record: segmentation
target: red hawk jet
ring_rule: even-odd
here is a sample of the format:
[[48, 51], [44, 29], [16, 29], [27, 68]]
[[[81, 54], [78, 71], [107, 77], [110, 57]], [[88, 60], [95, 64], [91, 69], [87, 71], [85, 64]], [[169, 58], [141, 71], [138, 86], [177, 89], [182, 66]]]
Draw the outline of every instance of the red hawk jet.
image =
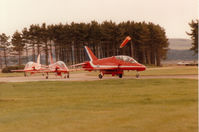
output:
[[37, 63], [31, 61], [26, 64], [24, 69], [22, 70], [12, 70], [12, 72], [24, 72], [24, 76], [27, 76], [27, 73], [30, 73], [31, 75], [35, 73], [42, 73], [43, 77], [45, 72], [46, 74], [46, 79], [48, 79], [49, 74], [47, 73], [56, 73], [56, 76], [61, 76], [62, 78], [62, 73], [66, 74], [65, 75], [64, 78], [69, 78], [69, 70], [67, 66], [66, 66], [64, 62], [60, 61], [55, 62], [57, 63], [53, 63], [53, 60], [51, 56], [50, 57], [50, 62], [51, 64], [47, 66], [45, 65], [41, 65], [40, 62], [40, 55], [38, 55], [37, 62]]
[[54, 63], [53, 60], [52, 56], [51, 55], [50, 53], [50, 65], [48, 65], [46, 69], [44, 71], [46, 74], [46, 79], [48, 79], [48, 73], [55, 73], [56, 76], [61, 76], [62, 78], [62, 73], [66, 74], [64, 76], [65, 79], [66, 77], [69, 78], [69, 69], [68, 68], [63, 61], [58, 61]]
[[120, 79], [121, 78], [122, 78], [124, 69], [125, 70], [133, 70], [137, 71], [136, 77], [138, 78], [139, 76], [139, 71], [143, 71], [147, 68], [145, 66], [139, 63], [131, 57], [123, 55], [114, 56], [106, 58], [98, 59], [93, 53], [86, 45], [85, 48], [85, 49], [88, 56], [90, 60], [79, 64], [73, 65], [74, 66], [79, 66], [81, 65], [84, 70], [89, 71], [96, 71], [96, 70], [100, 71], [100, 74], [97, 76], [101, 79], [105, 74], [112, 74], [112, 76], [118, 75]]
[[34, 62], [31, 61], [26, 64], [24, 69], [22, 70], [10, 70], [13, 72], [24, 72], [24, 76], [27, 76], [27, 73], [33, 74], [36, 73], [41, 73], [45, 68], [45, 66], [41, 65], [40, 62], [40, 53], [37, 58], [37, 62], [38, 63]]

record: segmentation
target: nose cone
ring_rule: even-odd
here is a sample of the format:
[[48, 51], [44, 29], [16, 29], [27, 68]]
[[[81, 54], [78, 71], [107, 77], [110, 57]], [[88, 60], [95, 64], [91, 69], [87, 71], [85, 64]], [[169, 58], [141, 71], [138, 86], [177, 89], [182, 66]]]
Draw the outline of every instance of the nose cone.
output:
[[139, 64], [139, 71], [143, 71], [146, 70], [146, 66], [145, 66], [141, 64]]
[[142, 71], [146, 70], [146, 66], [142, 65]]

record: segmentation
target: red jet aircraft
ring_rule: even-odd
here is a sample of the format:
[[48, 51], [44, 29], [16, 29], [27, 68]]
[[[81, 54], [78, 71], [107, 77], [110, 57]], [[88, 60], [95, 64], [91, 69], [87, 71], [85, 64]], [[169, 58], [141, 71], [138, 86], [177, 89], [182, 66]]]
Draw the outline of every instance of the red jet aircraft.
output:
[[47, 66], [43, 65], [40, 64], [40, 55], [38, 55], [37, 62], [37, 63], [30, 61], [32, 62], [29, 62], [26, 64], [24, 69], [22, 70], [12, 70], [12, 72], [24, 72], [24, 76], [27, 76], [27, 73], [33, 74], [36, 73], [42, 73], [44, 77], [44, 73], [46, 73], [46, 79], [48, 79], [48, 73], [50, 73], [55, 72], [57, 76], [62, 76], [62, 73], [66, 74], [67, 72], [67, 77], [65, 74], [64, 78], [67, 78], [65, 77], [69, 78], [69, 70], [65, 64], [65, 63], [61, 61], [57, 61], [56, 63], [53, 63], [53, 60], [51, 56], [50, 57], [51, 61], [50, 59], [51, 64]]
[[50, 73], [54, 72], [56, 75], [57, 76], [61, 76], [62, 78], [62, 73], [66, 74], [65, 75], [64, 78], [67, 78], [65, 77], [69, 78], [69, 69], [68, 68], [63, 61], [58, 61], [55, 63], [53, 63], [53, 59], [51, 55], [50, 56], [50, 65], [48, 65], [46, 69], [44, 71], [46, 74], [46, 79], [48, 79], [48, 73]]
[[133, 70], [137, 71], [136, 77], [138, 78], [139, 76], [139, 71], [143, 71], [147, 68], [145, 66], [139, 63], [131, 57], [123, 55], [108, 57], [109, 58], [98, 59], [93, 53], [86, 45], [85, 48], [85, 49], [88, 56], [90, 60], [80, 64], [72, 65], [75, 66], [79, 66], [81, 65], [84, 70], [88, 71], [92, 71], [99, 70], [100, 72], [101, 73], [97, 76], [101, 79], [104, 75], [105, 74], [112, 74], [112, 76], [118, 75], [120, 79], [121, 78], [122, 78], [124, 69], [125, 70]]
[[37, 58], [37, 63], [30, 61], [32, 62], [29, 62], [26, 64], [24, 69], [22, 70], [10, 70], [13, 72], [24, 72], [24, 76], [27, 76], [27, 73], [33, 74], [36, 73], [42, 73], [42, 70], [46, 69], [45, 68], [45, 66], [41, 65], [40, 62], [40, 53]]

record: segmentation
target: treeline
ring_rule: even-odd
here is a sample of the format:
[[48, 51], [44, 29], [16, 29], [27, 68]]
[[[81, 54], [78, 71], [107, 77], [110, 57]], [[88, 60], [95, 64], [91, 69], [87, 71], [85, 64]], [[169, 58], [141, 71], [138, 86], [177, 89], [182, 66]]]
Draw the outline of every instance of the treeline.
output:
[[[151, 23], [130, 21], [124, 22], [117, 24], [111, 21], [106, 21], [99, 23], [95, 21], [91, 21], [90, 23], [78, 23], [64, 24], [46, 25], [44, 22], [42, 25], [34, 24], [29, 26], [25, 28], [20, 32], [16, 31], [11, 38], [9, 43], [9, 37], [4, 34], [0, 34], [0, 43], [2, 55], [5, 65], [7, 65], [7, 61], [6, 57], [10, 54], [14, 54], [18, 56], [18, 65], [21, 65], [21, 59], [22, 55], [26, 55], [26, 61], [30, 61], [27, 57], [31, 55], [33, 59], [32, 61], [36, 60], [37, 55], [41, 53], [45, 55], [45, 64], [48, 65], [48, 58], [49, 54], [53, 54], [56, 59], [56, 61], [60, 60], [64, 61], [68, 65], [82, 62], [86, 60], [86, 55], [84, 49], [85, 45], [89, 46], [94, 53], [98, 58], [102, 58], [117, 55], [128, 55], [133, 57], [139, 62], [144, 64], [155, 65], [160, 66], [161, 60], [166, 58], [166, 56], [168, 45], [168, 40], [165, 34], [164, 30], [161, 26]], [[132, 39], [124, 48], [120, 49], [119, 47], [122, 42], [126, 36], [130, 36]], [[12, 52], [9, 50], [12, 49]]]

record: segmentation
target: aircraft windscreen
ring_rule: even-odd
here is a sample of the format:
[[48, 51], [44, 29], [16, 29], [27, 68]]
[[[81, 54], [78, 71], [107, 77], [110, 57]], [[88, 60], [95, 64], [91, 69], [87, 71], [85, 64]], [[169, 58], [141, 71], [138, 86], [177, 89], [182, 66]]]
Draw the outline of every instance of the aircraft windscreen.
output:
[[137, 62], [131, 57], [127, 56], [116, 56], [115, 55], [116, 59], [121, 60], [126, 62], [135, 63]]
[[58, 65], [62, 68], [66, 68], [66, 66], [64, 62], [60, 61], [58, 61], [57, 64]]
[[25, 68], [29, 68], [33, 66], [34, 62], [28, 62], [25, 66]]

